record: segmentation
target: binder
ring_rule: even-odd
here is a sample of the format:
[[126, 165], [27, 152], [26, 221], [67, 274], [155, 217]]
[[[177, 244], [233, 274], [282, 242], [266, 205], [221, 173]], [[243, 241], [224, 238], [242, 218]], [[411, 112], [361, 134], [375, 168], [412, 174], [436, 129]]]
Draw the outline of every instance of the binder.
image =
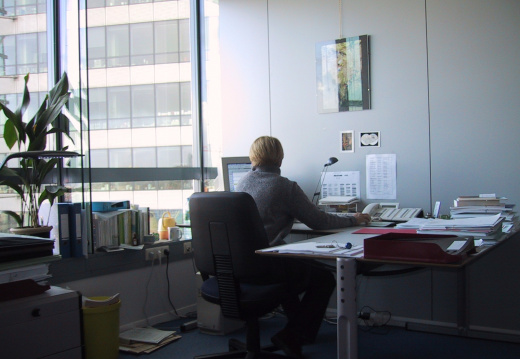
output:
[[81, 203], [70, 203], [69, 220], [70, 233], [71, 255], [73, 257], [81, 257], [85, 255], [83, 242], [82, 227], [82, 208]]
[[53, 227], [50, 233], [50, 238], [55, 240], [55, 254], [60, 254], [63, 258], [67, 258], [71, 256], [70, 241], [69, 214], [70, 203], [55, 203], [51, 206], [47, 201], [42, 203], [40, 210], [40, 216], [47, 219], [46, 223]]
[[[475, 252], [474, 239], [472, 236], [462, 237], [450, 235], [438, 235], [395, 233], [387, 233], [382, 235], [370, 238], [364, 239], [364, 259], [429, 263], [448, 264], [453, 264], [460, 263], [468, 257], [468, 255]], [[451, 250], [452, 246], [456, 240], [459, 245], [456, 250]]]

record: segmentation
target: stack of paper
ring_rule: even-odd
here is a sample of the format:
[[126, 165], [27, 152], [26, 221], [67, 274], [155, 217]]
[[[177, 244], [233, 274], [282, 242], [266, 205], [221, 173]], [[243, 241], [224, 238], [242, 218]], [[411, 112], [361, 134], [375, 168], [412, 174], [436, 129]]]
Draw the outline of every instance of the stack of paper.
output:
[[433, 219], [422, 225], [417, 231], [417, 233], [428, 234], [442, 234], [465, 235], [480, 237], [489, 236], [501, 231], [503, 218], [498, 214], [494, 215], [470, 218], [456, 219], [444, 220], [446, 219]]
[[479, 217], [499, 214], [504, 219], [502, 232], [509, 232], [511, 228], [518, 226], [518, 219], [516, 214], [513, 210], [516, 205], [504, 203], [508, 198], [502, 197], [498, 197], [494, 194], [481, 194], [477, 196], [461, 196], [454, 200], [454, 206], [450, 208], [450, 215], [452, 219], [458, 219]]
[[452, 207], [450, 209], [450, 214], [451, 218], [466, 218], [483, 216], [487, 216], [495, 214], [500, 214], [506, 218], [511, 215], [514, 205], [506, 205], [502, 207], [500, 206], [474, 206]]
[[503, 218], [500, 214], [477, 217], [457, 219], [434, 219], [414, 218], [405, 223], [396, 224], [396, 228], [401, 228], [416, 229], [417, 233], [428, 234], [444, 234], [466, 236], [484, 237], [496, 234], [497, 232], [501, 232]]
[[336, 257], [363, 257], [363, 245], [355, 245], [347, 249], [344, 244], [337, 243], [333, 244], [329, 244], [321, 242], [311, 242], [303, 241], [301, 242], [293, 243], [261, 250], [263, 252], [291, 253], [292, 254], [303, 254]]
[[49, 273], [49, 264], [45, 263], [46, 264], [39, 264], [3, 270], [0, 271], [0, 284], [5, 283], [30, 279], [34, 280], [36, 282], [40, 282], [45, 280], [51, 277]]
[[119, 347], [120, 351], [128, 352], [136, 354], [145, 353], [149, 353], [177, 339], [182, 338], [173, 331], [169, 331], [161, 330], [149, 327], [150, 328], [134, 328], [121, 333], [119, 337], [120, 343]]
[[327, 197], [320, 199], [319, 202], [320, 205], [342, 205], [351, 204], [359, 202], [359, 198], [355, 196], [327, 196]]
[[119, 297], [120, 297], [119, 293], [116, 293], [116, 294], [110, 297], [93, 297], [91, 298], [87, 297], [83, 297], [82, 299], [83, 303], [83, 307], [88, 308], [95, 308], [108, 306], [116, 303], [120, 301]]

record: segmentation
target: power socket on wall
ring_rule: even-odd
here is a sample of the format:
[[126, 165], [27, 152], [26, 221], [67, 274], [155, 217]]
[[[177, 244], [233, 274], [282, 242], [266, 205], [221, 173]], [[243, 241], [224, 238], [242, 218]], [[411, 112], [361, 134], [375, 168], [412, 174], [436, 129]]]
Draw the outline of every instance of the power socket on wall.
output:
[[164, 258], [166, 258], [165, 251], [165, 250], [169, 250], [169, 246], [160, 246], [162, 247], [157, 247], [147, 248], [145, 251], [145, 260], [148, 261], [152, 261], [156, 259], [160, 261]]
[[185, 241], [184, 244], [184, 254], [188, 254], [192, 252], [192, 250], [191, 241]]

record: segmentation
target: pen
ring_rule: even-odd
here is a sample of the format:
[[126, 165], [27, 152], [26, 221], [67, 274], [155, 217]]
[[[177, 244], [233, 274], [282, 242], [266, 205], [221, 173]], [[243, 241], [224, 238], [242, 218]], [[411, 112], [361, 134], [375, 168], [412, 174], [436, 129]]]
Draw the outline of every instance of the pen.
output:
[[[317, 245], [317, 248], [340, 248], [342, 249], [343, 247], [338, 246], [340, 245], [326, 244], [328, 245]], [[351, 249], [352, 247], [352, 243], [348, 242], [347, 242], [344, 247], [344, 248], [348, 249]]]

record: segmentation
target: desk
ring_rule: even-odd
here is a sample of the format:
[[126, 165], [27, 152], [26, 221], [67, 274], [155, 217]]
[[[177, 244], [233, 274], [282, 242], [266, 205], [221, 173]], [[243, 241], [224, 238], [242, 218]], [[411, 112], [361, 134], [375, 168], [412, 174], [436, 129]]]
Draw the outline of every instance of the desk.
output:
[[[336, 261], [337, 293], [338, 312], [337, 317], [337, 340], [338, 358], [343, 359], [354, 359], [358, 358], [357, 337], [356, 275], [364, 265], [384, 265], [388, 264], [429, 268], [437, 267], [450, 269], [456, 271], [457, 277], [457, 330], [460, 335], [465, 335], [468, 329], [468, 305], [466, 275], [466, 266], [473, 261], [477, 260], [502, 244], [503, 239], [491, 247], [480, 247], [480, 252], [476, 255], [471, 256], [460, 264], [438, 264], [426, 263], [368, 260], [361, 258], [352, 258], [344, 257], [338, 258], [321, 256], [314, 254], [299, 254], [264, 252], [259, 251], [258, 253], [264, 255], [294, 257]], [[373, 237], [375, 234], [351, 234], [360, 227], [353, 227], [340, 232], [312, 239], [311, 241], [329, 243], [335, 241], [340, 245], [350, 242], [354, 245], [362, 245], [365, 238]], [[271, 249], [284, 247], [280, 246]]]

